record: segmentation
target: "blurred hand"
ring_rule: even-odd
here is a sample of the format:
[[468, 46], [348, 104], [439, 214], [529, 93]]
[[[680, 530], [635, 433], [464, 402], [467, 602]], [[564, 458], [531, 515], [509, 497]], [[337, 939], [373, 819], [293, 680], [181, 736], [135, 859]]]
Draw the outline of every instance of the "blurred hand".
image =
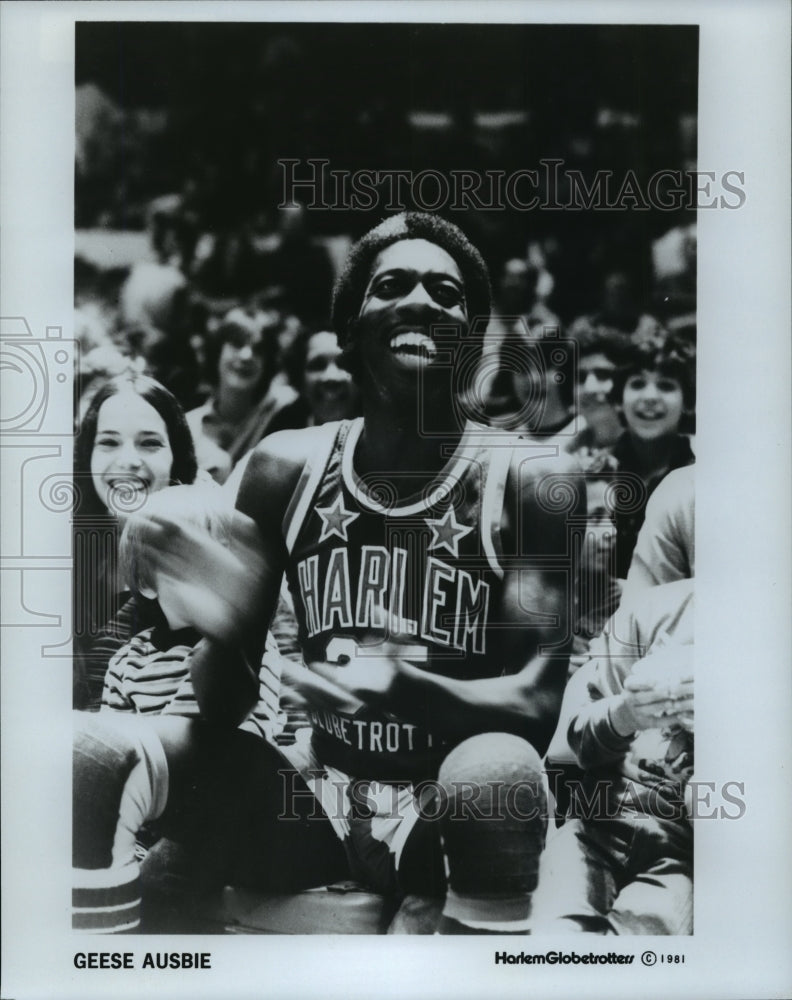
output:
[[356, 656], [344, 665], [330, 664], [323, 662], [310, 663], [310, 669], [326, 681], [330, 681], [358, 703], [381, 709], [387, 711], [393, 707], [394, 686], [400, 673], [404, 671], [406, 665], [399, 659], [380, 654], [374, 655]]
[[289, 683], [311, 705], [335, 709], [344, 712], [354, 712], [364, 705], [399, 715], [396, 701], [398, 680], [417, 663], [426, 662], [427, 648], [406, 641], [383, 639], [374, 644], [362, 645], [348, 637], [331, 639], [327, 652], [328, 660], [310, 662], [307, 668], [300, 668], [308, 677], [301, 674], [289, 664]]
[[333, 666], [327, 674], [314, 669], [318, 664], [311, 664], [311, 668], [291, 661], [285, 661], [281, 671], [281, 683], [280, 700], [283, 707], [302, 710], [323, 709], [353, 715], [363, 704], [342, 687], [336, 683], [332, 671], [338, 668]]
[[150, 533], [145, 555], [151, 562], [158, 591], [168, 590], [169, 601], [178, 595], [180, 618], [206, 636], [229, 645], [242, 645], [260, 624], [262, 589], [269, 576], [257, 527], [253, 520], [235, 511], [227, 546], [222, 544], [196, 525], [175, 518], [145, 515]]

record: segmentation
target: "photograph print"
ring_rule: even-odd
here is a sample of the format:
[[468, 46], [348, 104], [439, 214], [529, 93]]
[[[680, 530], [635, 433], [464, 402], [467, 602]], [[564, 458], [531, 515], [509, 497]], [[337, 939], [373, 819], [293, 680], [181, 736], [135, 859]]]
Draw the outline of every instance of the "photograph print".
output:
[[[77, 22], [75, 26], [74, 336], [80, 351], [74, 402], [72, 929], [89, 934], [693, 935], [694, 685], [697, 208], [703, 198], [697, 167], [699, 32], [697, 25]], [[746, 196], [734, 171], [711, 180], [705, 198], [736, 209]]]

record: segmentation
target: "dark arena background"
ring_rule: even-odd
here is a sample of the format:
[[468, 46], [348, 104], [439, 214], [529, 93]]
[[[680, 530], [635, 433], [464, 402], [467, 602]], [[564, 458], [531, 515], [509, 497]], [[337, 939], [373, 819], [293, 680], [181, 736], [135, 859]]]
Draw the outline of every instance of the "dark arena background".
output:
[[[199, 289], [223, 299], [274, 285], [265, 267], [253, 278], [245, 276], [283, 234], [284, 180], [314, 176], [310, 161], [326, 161], [320, 172], [383, 171], [377, 197], [356, 203], [328, 183], [323, 197], [296, 187], [292, 197], [310, 205], [301, 225], [313, 242], [323, 244], [336, 268], [348, 243], [393, 209], [410, 207], [416, 196], [462, 226], [485, 255], [496, 287], [504, 261], [524, 257], [539, 278], [539, 295], [564, 324], [600, 308], [608, 275], [622, 276], [620, 311], [654, 314], [663, 322], [689, 316], [695, 309], [695, 184], [684, 173], [696, 169], [698, 30], [696, 26], [180, 23], [77, 23], [76, 28], [77, 133], [75, 191], [78, 304], [100, 297], [106, 322], [117, 327], [112, 303], [125, 272], [139, 256], [150, 255], [158, 198], [162, 213], [177, 211], [192, 259], [180, 262]], [[460, 197], [458, 181], [444, 201], [436, 179], [425, 177], [418, 191], [401, 183], [393, 203], [393, 171], [473, 172], [484, 178], [475, 198]], [[198, 267], [218, 235], [237, 238], [237, 264]], [[502, 172], [507, 187], [492, 191], [492, 173]], [[600, 182], [586, 205], [586, 188]], [[286, 169], [278, 161], [289, 159], [300, 164]]]

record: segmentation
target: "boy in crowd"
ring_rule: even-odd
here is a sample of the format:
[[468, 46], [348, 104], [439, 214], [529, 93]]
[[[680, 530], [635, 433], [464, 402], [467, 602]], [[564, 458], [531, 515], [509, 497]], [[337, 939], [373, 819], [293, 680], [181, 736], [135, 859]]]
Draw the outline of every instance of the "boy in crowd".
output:
[[569, 333], [577, 347], [576, 373], [577, 395], [576, 399], [579, 424], [578, 433], [569, 448], [585, 468], [598, 451], [612, 447], [624, 430], [612, 397], [615, 382], [619, 371], [628, 361], [630, 354], [630, 341], [627, 335], [607, 327], [579, 324], [575, 334]]

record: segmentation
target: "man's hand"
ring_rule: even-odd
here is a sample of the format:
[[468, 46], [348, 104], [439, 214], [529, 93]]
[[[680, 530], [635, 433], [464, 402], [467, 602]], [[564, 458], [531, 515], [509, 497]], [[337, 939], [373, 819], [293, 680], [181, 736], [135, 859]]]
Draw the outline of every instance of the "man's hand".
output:
[[631, 676], [624, 681], [624, 692], [617, 699], [610, 712], [612, 725], [621, 736], [627, 737], [641, 730], [653, 728], [664, 728], [677, 725], [689, 730], [693, 729], [693, 677], [689, 676], [671, 684], [665, 684], [660, 681]]
[[361, 644], [349, 638], [335, 638], [327, 648], [328, 661], [313, 661], [306, 668], [289, 664], [282, 679], [288, 688], [287, 698], [300, 697], [310, 706], [328, 708], [347, 713], [354, 712], [363, 705], [400, 715], [400, 707], [397, 702], [399, 680], [413, 669], [413, 664], [425, 662], [427, 654], [425, 647], [394, 640], [382, 640], [374, 644]]
[[309, 668], [326, 681], [331, 682], [359, 704], [363, 704], [386, 711], [395, 711], [396, 707], [394, 703], [395, 686], [400, 674], [404, 672], [406, 665], [403, 661], [386, 653], [380, 652], [372, 655], [356, 655], [347, 664], [337, 665], [321, 662], [312, 663]]
[[693, 675], [693, 645], [674, 645], [672, 640], [664, 641], [662, 635], [652, 651], [634, 665], [630, 674], [625, 680], [623, 693], [611, 711], [611, 720], [619, 735], [626, 736], [643, 729], [671, 727], [677, 725], [690, 731], [693, 727], [694, 688]]
[[353, 715], [361, 706], [361, 702], [336, 682], [334, 672], [339, 668], [332, 666], [321, 672], [315, 668], [326, 665], [314, 663], [309, 668], [292, 661], [285, 661], [281, 671], [281, 685], [280, 700], [283, 707], [305, 710], [322, 709]]
[[239, 512], [234, 511], [227, 545], [223, 545], [198, 526], [175, 518], [143, 515], [148, 522], [148, 545], [143, 556], [150, 562], [158, 591], [167, 585], [170, 599], [177, 595], [180, 616], [203, 635], [230, 646], [240, 646], [257, 627], [261, 611], [261, 585], [266, 576], [266, 568], [257, 527], [252, 520]]

